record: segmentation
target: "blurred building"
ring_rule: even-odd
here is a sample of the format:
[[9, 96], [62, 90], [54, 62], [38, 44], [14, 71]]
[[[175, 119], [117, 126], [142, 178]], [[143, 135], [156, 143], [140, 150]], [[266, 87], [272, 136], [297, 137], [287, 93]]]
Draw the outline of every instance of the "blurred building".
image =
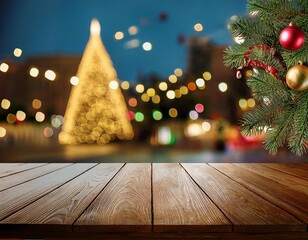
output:
[[70, 81], [71, 77], [75, 76], [81, 58], [80, 56], [66, 55], [47, 55], [28, 58], [25, 62], [19, 63], [20, 64], [7, 61], [10, 67], [8, 72], [0, 74], [1, 78], [0, 85], [1, 83], [0, 93], [1, 99], [8, 99], [11, 103], [10, 107], [6, 112], [2, 112], [1, 116], [9, 112], [14, 114], [14, 111], [22, 110], [27, 113], [28, 118], [32, 119], [38, 110], [42, 112], [47, 116], [51, 116], [53, 114], [58, 114], [63, 115], [65, 111], [67, 100], [69, 96], [72, 85]]
[[207, 37], [195, 37], [190, 39], [189, 40], [188, 48], [189, 53], [187, 74], [188, 78], [193, 79], [202, 78], [206, 80], [205, 88], [202, 92], [201, 98], [204, 102], [207, 114], [207, 117], [212, 118], [222, 117], [232, 123], [237, 123], [242, 114], [242, 110], [238, 103], [241, 98], [247, 98], [251, 95], [244, 79], [236, 79], [235, 70], [228, 67], [224, 66], [223, 59], [224, 51], [226, 47], [224, 46], [216, 46], [211, 43]]

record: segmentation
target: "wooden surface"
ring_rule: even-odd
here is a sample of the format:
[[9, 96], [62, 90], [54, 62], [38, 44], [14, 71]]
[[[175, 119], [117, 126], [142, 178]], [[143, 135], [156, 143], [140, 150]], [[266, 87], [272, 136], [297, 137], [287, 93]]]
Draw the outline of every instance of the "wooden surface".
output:
[[308, 239], [308, 164], [269, 164], [189, 163], [185, 164], [169, 163], [137, 163], [133, 164], [113, 163], [87, 163], [73, 164], [45, 163], [43, 164], [0, 164], [0, 239], [8, 237], [29, 238], [97, 239], [101, 238], [146, 239], [180, 238], [195, 239]]

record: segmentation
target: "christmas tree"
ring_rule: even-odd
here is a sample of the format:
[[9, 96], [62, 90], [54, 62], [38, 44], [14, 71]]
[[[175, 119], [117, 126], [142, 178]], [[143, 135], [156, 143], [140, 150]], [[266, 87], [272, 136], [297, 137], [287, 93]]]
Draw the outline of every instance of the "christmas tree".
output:
[[90, 38], [85, 50], [78, 69], [77, 76], [79, 80], [78, 85], [72, 87], [71, 94], [68, 103], [64, 119], [64, 123], [59, 138], [60, 143], [65, 144], [92, 143], [99, 143], [104, 144], [116, 138], [123, 139], [131, 139], [133, 136], [133, 130], [128, 118], [126, 105], [118, 83], [117, 75], [110, 58], [102, 42], [100, 35], [100, 26], [98, 20], [93, 20], [91, 24], [91, 33]]
[[308, 48], [308, 0], [249, 0], [247, 7], [251, 14], [247, 17], [234, 17], [229, 27], [230, 31], [234, 37], [241, 40], [241, 43], [227, 48], [224, 57], [225, 65], [237, 68], [237, 77], [241, 78], [242, 72], [248, 71], [247, 85], [251, 90], [253, 96], [257, 103], [253, 109], [244, 113], [241, 123], [241, 130], [244, 135], [254, 135], [266, 132], [266, 137], [264, 143], [264, 148], [275, 154], [281, 146], [287, 146], [294, 154], [301, 155], [307, 153], [308, 143]]

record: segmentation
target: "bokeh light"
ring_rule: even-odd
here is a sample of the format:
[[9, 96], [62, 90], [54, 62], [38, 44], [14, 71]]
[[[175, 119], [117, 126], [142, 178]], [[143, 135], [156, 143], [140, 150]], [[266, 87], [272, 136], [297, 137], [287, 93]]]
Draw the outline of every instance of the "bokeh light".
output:
[[195, 32], [196, 31], [198, 31], [199, 32], [203, 30], [203, 28], [202, 24], [198, 23], [194, 25]]
[[145, 44], [144, 42], [142, 46], [145, 51], [151, 51], [152, 49], [152, 44], [149, 42], [145, 42]]
[[48, 138], [53, 136], [53, 132], [54, 133], [52, 128], [48, 127], [45, 127], [43, 131], [44, 136]]
[[72, 76], [70, 79], [70, 83], [75, 86], [78, 85], [79, 81], [79, 78], [76, 76]]
[[203, 104], [199, 103], [195, 105], [195, 109], [198, 113], [202, 113], [204, 111], [204, 107]]
[[118, 89], [119, 85], [118, 81], [114, 80], [111, 80], [113, 81], [110, 81], [109, 86], [110, 89], [114, 90]]
[[168, 99], [174, 99], [175, 97], [175, 92], [172, 90], [168, 90], [170, 91], [167, 91], [166, 95]]
[[116, 40], [120, 40], [124, 38], [124, 33], [120, 31], [116, 32], [114, 36]]
[[37, 77], [39, 75], [39, 71], [36, 67], [32, 67], [29, 72], [30, 76], [35, 77]]
[[204, 80], [208, 81], [211, 80], [212, 77], [210, 72], [207, 71], [203, 73], [203, 76]]
[[135, 115], [135, 120], [136, 122], [140, 122], [144, 121], [144, 114], [141, 112], [136, 112]]
[[121, 84], [121, 88], [124, 90], [128, 90], [130, 86], [130, 85], [128, 81], [123, 81]]
[[133, 111], [129, 111], [127, 112], [128, 116], [128, 117], [130, 121], [134, 120], [135, 116], [135, 113]]
[[138, 86], [137, 84], [135, 88], [136, 92], [141, 93], [145, 92], [144, 91], [144, 85], [142, 84], [138, 84]]
[[170, 108], [169, 111], [169, 116], [173, 118], [177, 117], [178, 113], [177, 109], [175, 108]]
[[182, 69], [178, 68], [177, 67], [174, 71], [174, 73], [177, 77], [181, 77], [183, 73]]
[[19, 48], [15, 48], [13, 53], [15, 57], [20, 57], [22, 54], [22, 50]]
[[0, 127], [0, 137], [2, 138], [6, 136], [6, 129], [2, 127]]
[[35, 115], [35, 118], [37, 122], [43, 122], [45, 119], [45, 114], [41, 112], [37, 112]]
[[226, 92], [228, 88], [228, 85], [224, 82], [220, 82], [222, 83], [219, 83], [218, 87], [221, 92]]
[[51, 124], [54, 128], [58, 128], [62, 125], [64, 121], [64, 117], [60, 115], [53, 115], [51, 118]]
[[168, 78], [171, 83], [176, 83], [177, 81], [177, 76], [173, 74], [168, 77]]
[[189, 82], [187, 86], [190, 91], [195, 91], [196, 90], [196, 86], [194, 82]]
[[32, 103], [32, 107], [35, 109], [37, 109], [41, 108], [42, 104], [42, 102], [38, 99], [33, 99]]
[[56, 77], [56, 73], [55, 72], [51, 70], [47, 70], [45, 73], [45, 75], [43, 76], [47, 77], [45, 78], [51, 81], [54, 81]]
[[188, 94], [188, 92], [189, 92], [187, 87], [185, 86], [181, 86], [180, 89], [181, 94], [184, 95]]
[[161, 120], [163, 117], [162, 113], [158, 110], [154, 110], [152, 113], [153, 119], [157, 121]]
[[246, 99], [243, 99], [243, 98], [239, 100], [239, 105], [241, 109], [243, 109], [247, 108], [247, 103]]
[[133, 26], [135, 25], [131, 26], [130, 26], [128, 30], [129, 34], [132, 35], [136, 35], [138, 33], [138, 29], [137, 26]]
[[202, 123], [202, 127], [203, 131], [207, 132], [211, 130], [211, 123], [207, 121], [205, 121]]
[[205, 83], [204, 79], [200, 78], [199, 78], [197, 79], [196, 80], [196, 85], [200, 88], [204, 88], [205, 87]]
[[158, 95], [154, 95], [152, 98], [152, 102], [156, 104], [160, 103], [160, 96]]
[[166, 91], [168, 88], [168, 86], [166, 82], [161, 82], [159, 85], [159, 89], [162, 91]]
[[148, 94], [147, 93], [143, 93], [141, 96], [142, 101], [145, 102], [149, 102], [150, 98]]
[[6, 63], [1, 63], [0, 66], [0, 71], [3, 72], [7, 72], [9, 68], [9, 65]]
[[191, 120], [195, 120], [198, 119], [199, 115], [197, 111], [193, 110], [192, 109], [189, 113], [189, 116]]
[[17, 111], [16, 115], [16, 119], [19, 121], [24, 121], [26, 117], [26, 113], [20, 110], [18, 111]]
[[11, 124], [15, 123], [16, 121], [16, 116], [14, 114], [10, 113], [7, 115], [7, 122]]
[[253, 108], [255, 105], [256, 104], [254, 99], [253, 98], [249, 98], [247, 101], [247, 103], [248, 107]]
[[154, 88], [151, 88], [147, 89], [147, 94], [151, 97], [153, 97], [155, 94], [155, 89]]
[[1, 102], [1, 107], [6, 110], [7, 108], [8, 110], [11, 104], [9, 100], [7, 99], [3, 99]]
[[136, 98], [130, 98], [128, 101], [128, 105], [131, 107], [136, 107], [138, 103]]

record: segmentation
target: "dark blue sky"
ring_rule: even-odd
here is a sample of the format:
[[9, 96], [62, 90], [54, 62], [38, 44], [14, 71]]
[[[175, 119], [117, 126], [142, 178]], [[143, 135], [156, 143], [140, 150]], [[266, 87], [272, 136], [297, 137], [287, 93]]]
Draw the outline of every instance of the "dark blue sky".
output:
[[[34, 55], [59, 53], [82, 54], [89, 37], [89, 31], [91, 19], [96, 18], [100, 21], [102, 29], [101, 34], [104, 43], [118, 73], [119, 79], [124, 80], [134, 80], [138, 74], [155, 73], [162, 76], [167, 76], [173, 73], [174, 69], [179, 67], [185, 70], [187, 63], [187, 49], [185, 43], [179, 43], [178, 36], [182, 34], [186, 39], [191, 36], [209, 36], [214, 43], [222, 45], [232, 44], [232, 39], [226, 27], [232, 15], [246, 15], [246, 0], [0, 0], [0, 60], [9, 57], [14, 58], [13, 51], [17, 46], [23, 50], [23, 58]], [[128, 49], [125, 44], [132, 39], [138, 39], [140, 46]], [[132, 25], [137, 26], [139, 31], [136, 35], [130, 36], [127, 29]], [[146, 41], [151, 42], [153, 47], [151, 51], [144, 51], [141, 44]], [[115, 40], [114, 35], [117, 31], [122, 31], [126, 36], [121, 40]], [[203, 31], [197, 33], [194, 29], [195, 23], [202, 23]], [[160, 18], [160, 13], [165, 13], [166, 20]]]

